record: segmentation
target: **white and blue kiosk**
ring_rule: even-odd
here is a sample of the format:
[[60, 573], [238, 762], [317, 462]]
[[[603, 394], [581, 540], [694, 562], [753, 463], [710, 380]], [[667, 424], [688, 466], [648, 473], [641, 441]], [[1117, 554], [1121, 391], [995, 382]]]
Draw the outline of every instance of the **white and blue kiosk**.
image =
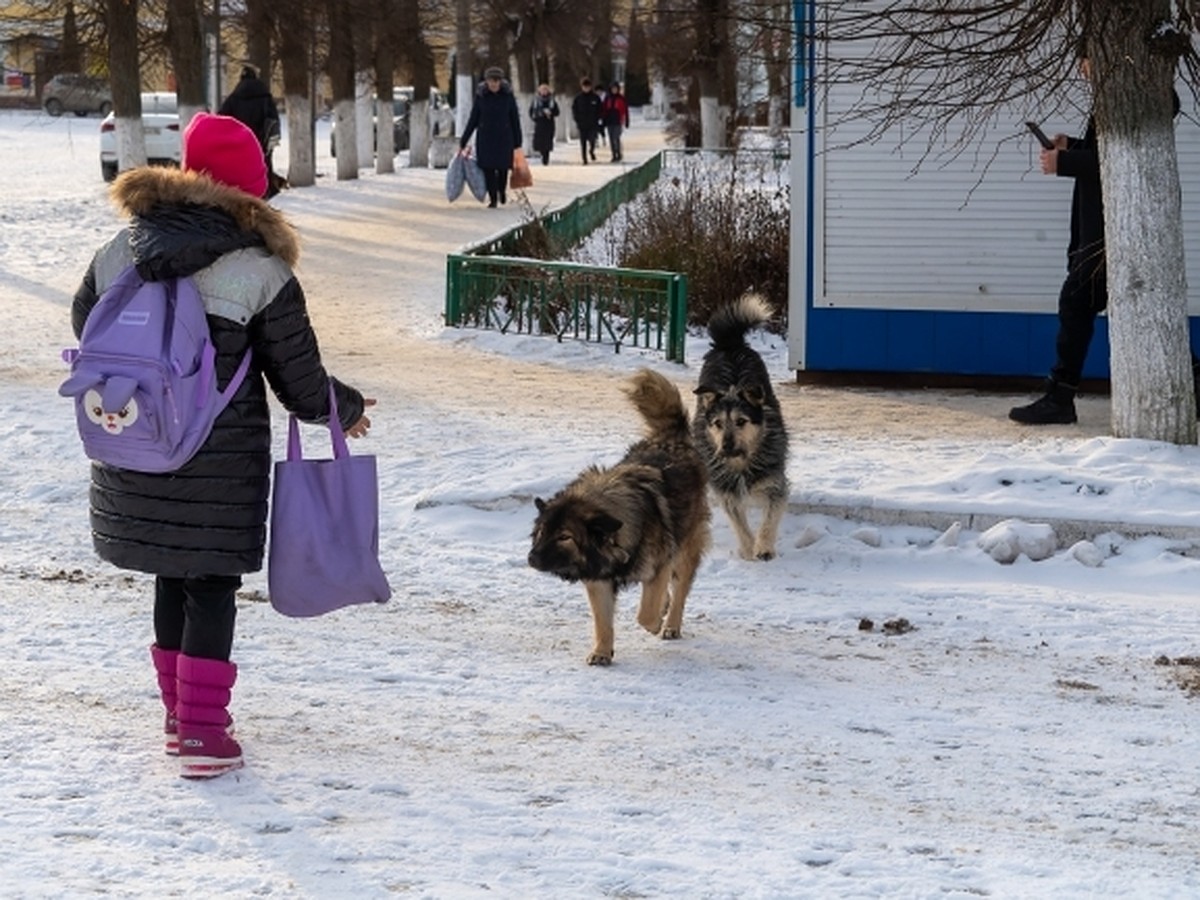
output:
[[[791, 274], [789, 288], [789, 364], [800, 380], [953, 385], [1012, 384], [1046, 376], [1054, 360], [1057, 296], [1065, 275], [1072, 181], [1040, 173], [1037, 142], [1025, 131], [1024, 120], [1039, 118], [1037, 109], [1019, 110], [963, 152], [945, 152], [917, 128], [894, 128], [877, 141], [861, 142], [870, 129], [866, 122], [844, 121], [861, 93], [861, 85], [825, 84], [820, 77], [821, 47], [807, 37], [815, 0], [796, 0], [793, 5], [797, 36], [791, 136]], [[1200, 345], [1200, 126], [1185, 89], [1177, 136], [1189, 268], [1193, 345]], [[1100, 317], [1084, 371], [1085, 382], [1108, 379], [1108, 321]], [[1087, 118], [1083, 104], [1076, 120], [1042, 122], [1046, 133], [1082, 134]]]

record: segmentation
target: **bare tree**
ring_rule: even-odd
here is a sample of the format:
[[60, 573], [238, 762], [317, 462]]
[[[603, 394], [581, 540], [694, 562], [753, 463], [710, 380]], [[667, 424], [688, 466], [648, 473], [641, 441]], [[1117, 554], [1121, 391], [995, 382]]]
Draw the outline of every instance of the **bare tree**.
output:
[[177, 99], [181, 132], [188, 124], [195, 113], [204, 109], [206, 104], [206, 90], [204, 73], [205, 57], [204, 39], [200, 12], [196, 0], [170, 0], [166, 6], [166, 40], [176, 83]]
[[67, 0], [64, 7], [62, 31], [62, 42], [59, 52], [59, 60], [65, 71], [83, 71], [82, 60], [82, 52], [74, 2]]
[[358, 175], [358, 152], [356, 136], [356, 72], [352, 24], [349, 6], [344, 0], [327, 0], [326, 7], [329, 31], [329, 56], [327, 66], [332, 94], [336, 151], [336, 174], [338, 180], [356, 179]]
[[456, 101], [456, 133], [461, 134], [465, 128], [469, 116], [474, 90], [474, 82], [473, 73], [475, 64], [473, 44], [473, 33], [470, 0], [456, 0], [455, 11], [455, 81], [454, 90]]
[[397, 63], [404, 63], [413, 85], [413, 96], [408, 118], [409, 130], [409, 166], [423, 168], [429, 165], [430, 131], [430, 96], [436, 80], [433, 53], [426, 39], [425, 12], [416, 0], [400, 0], [395, 5], [398, 12], [388, 33], [397, 48]]
[[272, 46], [276, 28], [274, 11], [269, 0], [245, 0], [245, 25], [247, 62], [255, 68], [264, 82], [270, 86], [273, 60]]
[[315, 41], [314, 12], [306, 0], [285, 0], [274, 5], [278, 16], [279, 49], [288, 131], [288, 146], [289, 150], [287, 180], [292, 187], [307, 187], [315, 184], [315, 153], [313, 129], [315, 99], [312, 95], [313, 51]]
[[147, 156], [142, 118], [138, 32], [138, 0], [106, 0], [106, 18], [108, 41], [108, 60], [116, 128], [118, 164], [118, 170], [122, 171], [146, 164]]
[[[395, 172], [395, 142], [393, 126], [394, 112], [394, 79], [396, 64], [396, 43], [394, 39], [392, 25], [396, 13], [394, 0], [374, 0], [369, 9], [375, 26], [368, 30], [371, 41], [376, 96], [375, 109], [376, 124], [374, 146], [376, 172], [380, 174]], [[408, 119], [411, 140], [413, 121], [410, 108]]]
[[1188, 444], [1197, 442], [1196, 411], [1189, 351], [1180, 187], [1172, 117], [1172, 84], [1181, 67], [1195, 92], [1200, 72], [1192, 42], [1193, 0], [1043, 0], [1033, 3], [1016, 0], [878, 0], [869, 3], [827, 0], [813, 29], [824, 56], [823, 79], [861, 86], [860, 99], [846, 115], [870, 121], [869, 141], [901, 123], [924, 140], [962, 150], [973, 148], [1005, 108], [1028, 97], [1041, 101], [1044, 110], [1067, 101], [1080, 46], [1091, 62], [1090, 75], [1105, 204], [1114, 435]]

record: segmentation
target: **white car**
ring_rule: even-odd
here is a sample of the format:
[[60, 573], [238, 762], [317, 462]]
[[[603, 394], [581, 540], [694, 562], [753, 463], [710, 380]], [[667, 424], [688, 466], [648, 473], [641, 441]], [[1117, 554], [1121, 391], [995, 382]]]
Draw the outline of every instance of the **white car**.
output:
[[[143, 124], [148, 162], [153, 165], [179, 166], [181, 157], [181, 140], [176, 93], [154, 92], [141, 94]], [[102, 175], [105, 181], [113, 181], [118, 173], [118, 163], [115, 116], [110, 112], [103, 120], [100, 127], [100, 159]]]

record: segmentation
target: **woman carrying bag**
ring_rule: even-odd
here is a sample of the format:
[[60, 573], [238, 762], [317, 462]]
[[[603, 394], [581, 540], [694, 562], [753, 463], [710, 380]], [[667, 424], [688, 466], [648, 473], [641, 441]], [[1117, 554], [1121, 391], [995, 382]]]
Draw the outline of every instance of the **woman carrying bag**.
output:
[[503, 71], [495, 66], [485, 70], [485, 81], [477, 88], [471, 113], [460, 141], [460, 154], [465, 154], [471, 137], [475, 136], [475, 158], [485, 176], [490, 209], [507, 202], [506, 187], [509, 171], [513, 164], [514, 151], [522, 146], [522, 134], [517, 106], [511, 87], [503, 76]]

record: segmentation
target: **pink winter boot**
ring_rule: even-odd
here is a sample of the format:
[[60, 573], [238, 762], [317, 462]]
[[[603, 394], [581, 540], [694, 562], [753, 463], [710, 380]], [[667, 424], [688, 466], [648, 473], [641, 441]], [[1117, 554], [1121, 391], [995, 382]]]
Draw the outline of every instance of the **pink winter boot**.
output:
[[227, 710], [237, 670], [233, 663], [190, 656], [180, 653], [177, 663], [178, 695], [176, 710], [181, 775], [186, 778], [211, 778], [243, 766], [241, 747], [228, 731], [229, 718]]
[[177, 698], [177, 662], [180, 652], [176, 650], [164, 650], [153, 644], [150, 649], [160, 692], [165, 711], [164, 733], [165, 737], [165, 752], [170, 755], [177, 755], [179, 751], [176, 714]]

